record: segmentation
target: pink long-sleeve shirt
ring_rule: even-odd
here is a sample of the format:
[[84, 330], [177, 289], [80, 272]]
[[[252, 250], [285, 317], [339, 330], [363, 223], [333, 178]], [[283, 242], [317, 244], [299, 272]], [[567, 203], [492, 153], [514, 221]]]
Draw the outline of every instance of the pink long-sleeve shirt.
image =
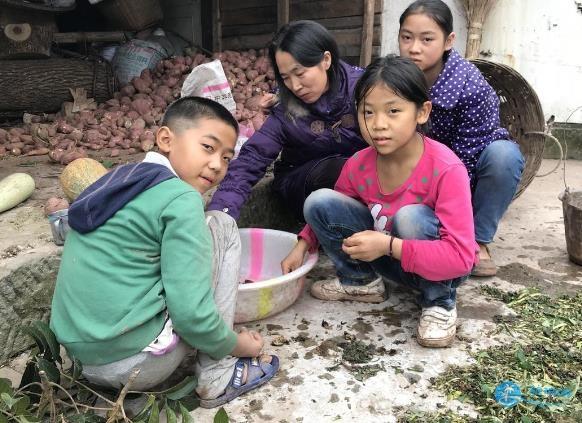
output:
[[[407, 180], [391, 193], [382, 192], [378, 179], [376, 150], [369, 147], [353, 155], [346, 163], [335, 185], [335, 190], [358, 200], [367, 205], [373, 217], [375, 230], [387, 233], [391, 231], [393, 217], [401, 207], [411, 204], [424, 204], [432, 209], [440, 223], [440, 240], [403, 240], [401, 264], [404, 271], [417, 274], [428, 280], [435, 281], [446, 280], [463, 276], [469, 273], [478, 259], [478, 246], [475, 240], [471, 195], [467, 170], [461, 161], [447, 146], [424, 136], [424, 151], [418, 163]], [[307, 224], [298, 235], [307, 241], [312, 249], [318, 246], [317, 236]]]

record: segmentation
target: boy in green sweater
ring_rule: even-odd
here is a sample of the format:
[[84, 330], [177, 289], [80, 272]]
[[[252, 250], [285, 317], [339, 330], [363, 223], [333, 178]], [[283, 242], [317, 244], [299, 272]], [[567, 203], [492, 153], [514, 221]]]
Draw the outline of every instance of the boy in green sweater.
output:
[[124, 385], [135, 369], [141, 369], [132, 385], [131, 390], [147, 390], [167, 379], [193, 347], [197, 352], [195, 370], [199, 383], [197, 389], [203, 407], [216, 407], [264, 383], [273, 377], [280, 365], [277, 356], [261, 355], [264, 342], [259, 333], [243, 330], [238, 334], [232, 331], [238, 288], [241, 246], [236, 222], [225, 213], [214, 211], [204, 214], [204, 202], [201, 195], [222, 181], [233, 154], [238, 132], [237, 122], [224, 107], [210, 100], [197, 97], [183, 97], [168, 107], [156, 136], [159, 153], [149, 152], [142, 163], [119, 166], [105, 175], [81, 194], [69, 209], [69, 224], [72, 229], [67, 236], [52, 303], [51, 327], [60, 343], [83, 364], [83, 374], [89, 381], [102, 386], [118, 388]]

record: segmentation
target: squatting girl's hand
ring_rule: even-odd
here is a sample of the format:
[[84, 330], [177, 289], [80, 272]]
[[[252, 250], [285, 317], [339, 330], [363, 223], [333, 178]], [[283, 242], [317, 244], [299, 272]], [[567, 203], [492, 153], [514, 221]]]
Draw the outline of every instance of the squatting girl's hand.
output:
[[353, 259], [369, 262], [387, 254], [388, 253], [390, 237], [384, 233], [372, 230], [366, 230], [355, 234], [343, 240], [342, 250]]
[[282, 274], [286, 274], [295, 270], [303, 264], [305, 254], [308, 250], [309, 246], [304, 239], [300, 239], [297, 243], [293, 249], [288, 255], [281, 263]]

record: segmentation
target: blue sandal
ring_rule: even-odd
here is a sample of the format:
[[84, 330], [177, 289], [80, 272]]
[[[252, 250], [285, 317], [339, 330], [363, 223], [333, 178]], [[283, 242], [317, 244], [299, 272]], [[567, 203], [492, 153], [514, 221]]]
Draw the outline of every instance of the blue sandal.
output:
[[[203, 408], [215, 408], [233, 400], [237, 397], [262, 385], [274, 377], [279, 368], [279, 360], [277, 356], [271, 354], [271, 363], [262, 362], [257, 358], [248, 358], [250, 357], [239, 358], [235, 365], [234, 371], [231, 379], [225, 390], [225, 393], [215, 399], [208, 399], [210, 400], [200, 399], [200, 406]], [[247, 366], [247, 381], [244, 385], [242, 382], [245, 365]]]

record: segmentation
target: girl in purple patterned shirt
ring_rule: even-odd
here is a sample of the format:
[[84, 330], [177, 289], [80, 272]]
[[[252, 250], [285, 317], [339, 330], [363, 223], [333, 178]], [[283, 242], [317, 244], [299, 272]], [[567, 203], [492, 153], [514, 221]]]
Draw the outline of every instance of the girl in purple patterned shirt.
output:
[[399, 48], [402, 56], [411, 58], [424, 73], [430, 88], [429, 95], [433, 105], [431, 116], [431, 129], [427, 135], [445, 144], [455, 152], [465, 165], [471, 179], [472, 198], [476, 240], [480, 247], [480, 262], [472, 271], [473, 276], [492, 276], [496, 274], [496, 268], [487, 246], [492, 241], [501, 218], [507, 209], [517, 189], [524, 165], [524, 159], [517, 144], [510, 139], [508, 131], [500, 126], [499, 109], [499, 98], [475, 66], [463, 58], [453, 48], [455, 36], [451, 11], [442, 0], [418, 0], [407, 7], [400, 17]]

